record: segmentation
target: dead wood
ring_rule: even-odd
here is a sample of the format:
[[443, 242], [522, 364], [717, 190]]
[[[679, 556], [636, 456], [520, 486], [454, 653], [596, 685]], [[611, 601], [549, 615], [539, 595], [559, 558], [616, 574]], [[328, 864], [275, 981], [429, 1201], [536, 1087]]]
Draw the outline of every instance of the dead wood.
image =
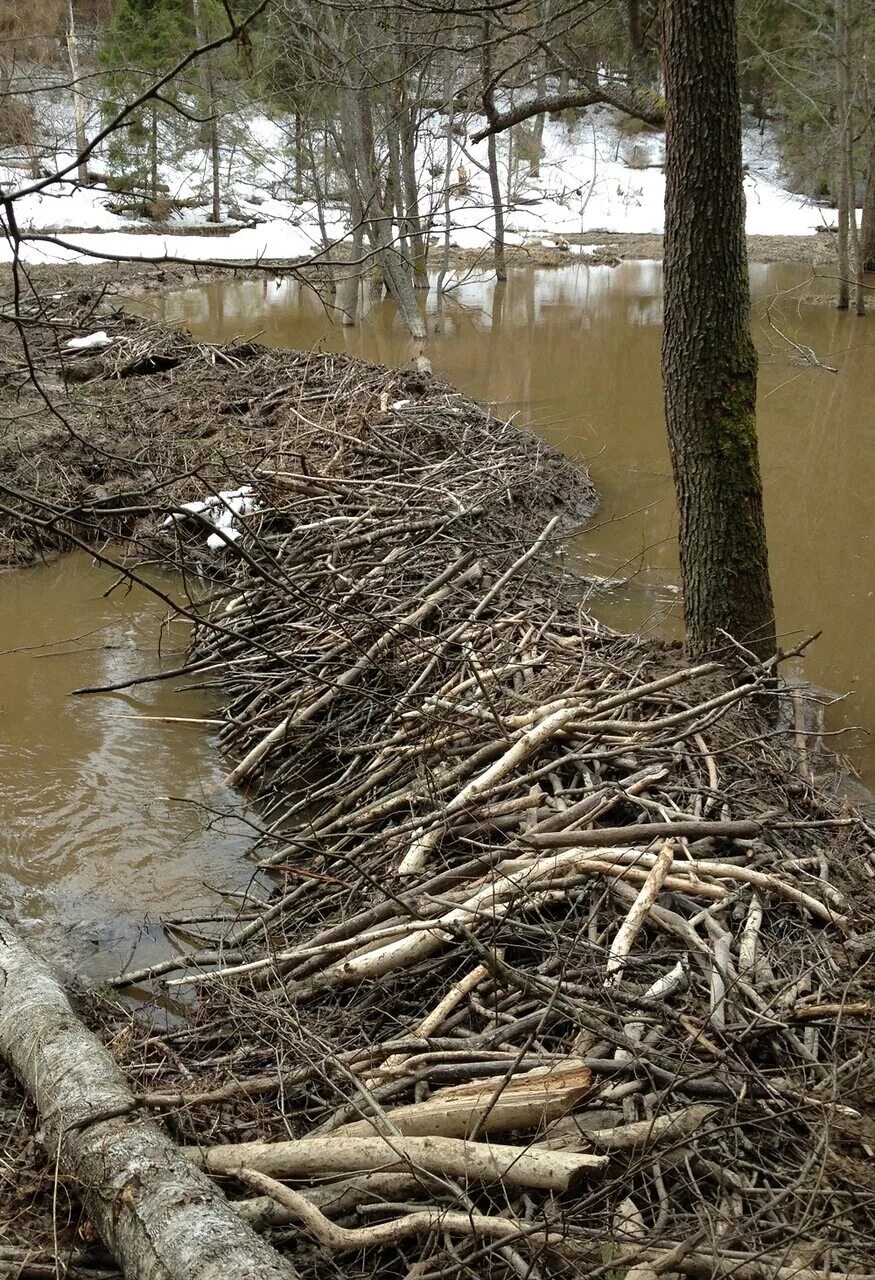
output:
[[62, 1174], [78, 1188], [94, 1226], [130, 1280], [249, 1280], [255, 1272], [266, 1280], [292, 1280], [295, 1274], [291, 1266], [244, 1224], [217, 1189], [184, 1156], [155, 1124], [137, 1115], [132, 1094], [111, 1056], [74, 1014], [64, 992], [47, 966], [23, 943], [5, 921], [0, 921], [0, 1051], [35, 1101], [44, 1127], [44, 1142]]

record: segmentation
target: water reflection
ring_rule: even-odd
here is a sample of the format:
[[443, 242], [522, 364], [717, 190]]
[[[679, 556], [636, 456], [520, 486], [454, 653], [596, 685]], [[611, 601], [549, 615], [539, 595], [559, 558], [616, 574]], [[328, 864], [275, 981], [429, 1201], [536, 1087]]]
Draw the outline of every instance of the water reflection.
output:
[[115, 576], [93, 567], [88, 556], [76, 553], [47, 566], [0, 575], [0, 708], [4, 733], [0, 746], [0, 804], [4, 822], [0, 845], [0, 915], [7, 912], [43, 945], [95, 978], [117, 970], [135, 950], [143, 963], [167, 954], [167, 941], [156, 922], [161, 915], [222, 908], [216, 888], [245, 888], [253, 871], [244, 856], [252, 842], [241, 797], [230, 797], [235, 818], [219, 823], [203, 810], [170, 801], [168, 797], [204, 798], [223, 775], [222, 760], [203, 724], [169, 723], [159, 717], [210, 718], [211, 706], [205, 693], [149, 682], [110, 696], [70, 698], [76, 686], [112, 683], [179, 664], [187, 640], [184, 627], [166, 629], [157, 648], [165, 607], [143, 590], [106, 592]]
[[[435, 370], [475, 397], [526, 423], [568, 453], [587, 459], [602, 497], [601, 507], [580, 548], [593, 570], [610, 577], [633, 576], [629, 586], [600, 596], [596, 609], [607, 621], [631, 628], [678, 631], [676, 517], [663, 424], [659, 367], [662, 265], [651, 262], [625, 262], [615, 268], [572, 265], [560, 270], [516, 269], [505, 286], [475, 275], [457, 278], [446, 302], [443, 329], [429, 349]], [[833, 726], [875, 725], [875, 671], [868, 659], [875, 635], [871, 500], [875, 478], [875, 328], [875, 315], [865, 319], [802, 301], [806, 295], [831, 293], [835, 284], [803, 266], [753, 264], [754, 332], [761, 355], [759, 426], [771, 560], [780, 629], [788, 636], [824, 629], [805, 667], [813, 683], [854, 695], [831, 713]], [[145, 300], [142, 307], [208, 341], [254, 336], [273, 346], [336, 349], [391, 365], [409, 360], [408, 339], [389, 301], [372, 302], [360, 328], [342, 329], [312, 290], [293, 281], [267, 279], [207, 285]], [[864, 734], [845, 740], [870, 781], [875, 781], [875, 750]], [[433, 291], [423, 305], [431, 316], [437, 304]], [[812, 364], [807, 350], [836, 373]]]

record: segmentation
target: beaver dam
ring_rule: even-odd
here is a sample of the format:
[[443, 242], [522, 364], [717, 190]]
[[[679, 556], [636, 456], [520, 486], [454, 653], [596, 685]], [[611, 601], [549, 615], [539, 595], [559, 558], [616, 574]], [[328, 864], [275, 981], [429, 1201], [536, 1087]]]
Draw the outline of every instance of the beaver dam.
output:
[[[796, 697], [782, 694], [781, 662], [756, 663], [739, 646], [692, 666], [680, 648], [611, 632], [587, 612], [588, 587], [562, 549], [595, 501], [587, 476], [533, 437], [489, 415], [439, 380], [335, 356], [207, 346], [124, 318], [100, 316], [106, 345], [69, 350], [71, 324], [23, 328], [41, 392], [9, 345], [4, 373], [9, 411], [4, 503], [8, 559], [82, 543], [138, 576], [156, 560], [178, 572], [192, 629], [186, 662], [160, 679], [209, 685], [218, 695], [227, 787], [243, 787], [259, 809], [257, 862], [270, 868], [271, 894], [190, 922], [172, 959], [115, 978], [116, 997], [80, 991], [76, 1005], [125, 1073], [101, 1090], [70, 1089], [58, 1043], [31, 1027], [29, 961], [0, 930], [0, 967], [23, 977], [0, 981], [0, 1047], [38, 1098], [41, 1122], [7, 1079], [3, 1275], [111, 1275], [101, 1236], [128, 1275], [495, 1277], [871, 1277], [874, 1242], [873, 830], [837, 797], [827, 756], [815, 756]], [[203, 1237], [183, 1224], [209, 1208], [221, 1225]], [[152, 1158], [120, 1159], [146, 1132]], [[222, 792], [191, 800], [221, 811]], [[30, 1172], [37, 1133], [48, 1147]]]

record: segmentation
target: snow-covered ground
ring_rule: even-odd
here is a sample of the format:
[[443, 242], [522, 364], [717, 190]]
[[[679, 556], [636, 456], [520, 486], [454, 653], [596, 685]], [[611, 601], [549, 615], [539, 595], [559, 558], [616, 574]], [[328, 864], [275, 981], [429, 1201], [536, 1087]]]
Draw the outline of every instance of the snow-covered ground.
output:
[[[183, 226], [207, 222], [206, 185], [209, 161], [200, 149], [162, 166], [161, 175], [172, 197], [193, 202], [175, 218], [180, 232], [147, 230], [155, 225], [118, 214], [109, 207], [119, 200], [102, 185], [80, 190], [69, 177], [15, 203], [19, 231], [52, 240], [27, 239], [21, 255], [29, 262], [81, 262], [93, 257], [243, 262], [306, 257], [323, 247], [314, 203], [294, 197], [290, 187], [289, 135], [282, 123], [254, 115], [246, 124], [246, 143], [223, 156], [223, 199], [239, 220], [220, 235], [196, 236], [184, 233]], [[508, 135], [499, 137], [502, 188], [506, 204], [506, 238], [509, 244], [543, 241], [552, 245], [555, 237], [605, 232], [660, 233], [663, 227], [663, 136], [653, 131], [625, 131], [612, 111], [596, 108], [568, 129], [564, 123], [546, 120], [540, 178], [530, 177], [527, 163], [508, 165]], [[781, 185], [778, 159], [768, 138], [751, 129], [745, 135], [747, 232], [754, 235], [810, 235], [834, 219], [834, 212], [793, 194]], [[484, 143], [475, 145], [460, 137], [454, 146], [453, 177], [458, 187], [459, 167], [464, 168], [468, 191], [452, 195], [451, 244], [462, 249], [487, 248], [493, 235]], [[422, 215], [433, 217], [433, 236], [443, 236], [442, 176], [446, 153], [445, 119], [436, 113], [423, 129], [418, 159], [422, 182]], [[329, 204], [324, 213], [329, 240], [341, 240], [350, 228], [345, 208]], [[0, 164], [0, 185], [7, 193], [28, 186], [21, 173]], [[7, 238], [0, 245], [0, 259], [9, 261], [12, 250]], [[465, 121], [471, 135], [484, 122], [476, 116]], [[257, 225], [240, 227], [240, 217]], [[71, 157], [58, 155], [59, 165]]]

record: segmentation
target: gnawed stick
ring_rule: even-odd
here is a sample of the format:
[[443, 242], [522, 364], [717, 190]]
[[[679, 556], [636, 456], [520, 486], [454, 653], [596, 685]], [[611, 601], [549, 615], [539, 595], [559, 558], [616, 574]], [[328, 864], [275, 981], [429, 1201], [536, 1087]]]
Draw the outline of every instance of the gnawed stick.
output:
[[578, 1124], [575, 1116], [568, 1116], [555, 1123], [544, 1138], [539, 1140], [537, 1145], [559, 1150], [633, 1151], [640, 1153], [696, 1133], [705, 1123], [719, 1112], [719, 1108], [710, 1104], [693, 1105], [646, 1120], [604, 1129], [584, 1130]]
[[649, 872], [633, 904], [611, 943], [606, 968], [607, 975], [605, 981], [606, 986], [618, 985], [628, 955], [648, 913], [659, 895], [673, 862], [673, 846], [670, 840], [665, 844]]
[[[442, 998], [432, 1011], [418, 1023], [412, 1034], [424, 1038], [433, 1035], [459, 1003], [481, 982], [489, 976], [489, 970], [482, 964], [477, 966], [456, 982]], [[380, 1076], [391, 1073], [403, 1064], [407, 1055], [397, 1054], [386, 1060], [380, 1069]]]
[[514, 743], [488, 768], [469, 782], [447, 804], [441, 816], [441, 823], [415, 837], [399, 864], [398, 871], [400, 875], [411, 875], [421, 871], [429, 852], [434, 848], [441, 835], [443, 822], [510, 774], [546, 743], [563, 732], [566, 725], [578, 712], [578, 706], [557, 710], [520, 735]]
[[370, 1226], [353, 1229], [343, 1228], [326, 1217], [319, 1208], [303, 1195], [262, 1172], [245, 1167], [237, 1170], [237, 1176], [253, 1188], [272, 1198], [307, 1228], [320, 1244], [334, 1251], [355, 1250], [395, 1243], [412, 1235], [427, 1235], [436, 1230], [477, 1237], [483, 1235], [495, 1238], [519, 1235], [521, 1226], [508, 1219], [476, 1213], [437, 1209], [425, 1209]]
[[623, 844], [635, 845], [659, 839], [682, 838], [693, 840], [708, 838], [749, 839], [760, 835], [765, 828], [763, 823], [747, 820], [725, 822], [689, 821], [640, 823], [622, 827], [604, 827], [586, 831], [547, 831], [520, 835], [521, 842], [538, 848], [597, 847]]
[[542, 1151], [538, 1149], [434, 1137], [346, 1137], [334, 1133], [326, 1137], [271, 1143], [256, 1142], [184, 1149], [191, 1160], [210, 1172], [233, 1174], [243, 1167], [265, 1173], [305, 1180], [328, 1173], [351, 1173], [374, 1169], [393, 1172], [421, 1169], [428, 1173], [481, 1182], [540, 1188], [559, 1192], [577, 1189], [606, 1166], [607, 1158], [599, 1155]]
[[[387, 1173], [372, 1171], [363, 1173], [328, 1184], [302, 1188], [299, 1192], [326, 1216], [336, 1217], [355, 1209], [360, 1204], [373, 1203], [377, 1204], [404, 1198], [421, 1188], [421, 1180], [408, 1173]], [[270, 1196], [262, 1195], [251, 1199], [231, 1202], [233, 1209], [258, 1231], [268, 1226], [280, 1226], [296, 1220], [296, 1215], [283, 1207]]]

